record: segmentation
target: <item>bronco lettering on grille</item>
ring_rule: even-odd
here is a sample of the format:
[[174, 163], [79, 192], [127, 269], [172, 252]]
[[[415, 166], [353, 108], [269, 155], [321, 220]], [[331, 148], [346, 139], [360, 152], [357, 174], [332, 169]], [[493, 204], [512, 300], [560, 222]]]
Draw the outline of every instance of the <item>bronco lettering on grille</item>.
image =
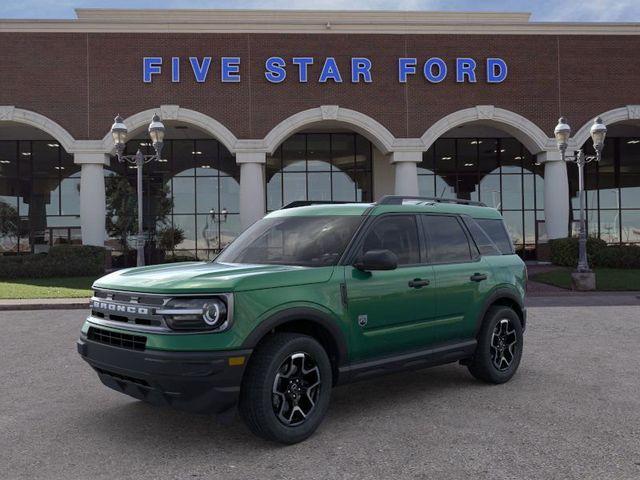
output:
[[133, 314], [147, 315], [150, 313], [148, 307], [141, 307], [118, 304], [99, 301], [92, 301], [92, 308], [109, 311]]

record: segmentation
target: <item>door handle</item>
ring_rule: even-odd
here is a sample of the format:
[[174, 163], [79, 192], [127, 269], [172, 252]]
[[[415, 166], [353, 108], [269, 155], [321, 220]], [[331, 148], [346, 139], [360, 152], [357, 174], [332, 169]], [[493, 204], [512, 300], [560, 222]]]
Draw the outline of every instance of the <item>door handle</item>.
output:
[[425, 280], [418, 278], [415, 279], [408, 282], [408, 286], [412, 288], [420, 288], [424, 286], [428, 286], [431, 282], [429, 280]]
[[476, 273], [470, 276], [470, 280], [475, 282], [479, 282], [487, 279], [487, 275], [476, 272]]

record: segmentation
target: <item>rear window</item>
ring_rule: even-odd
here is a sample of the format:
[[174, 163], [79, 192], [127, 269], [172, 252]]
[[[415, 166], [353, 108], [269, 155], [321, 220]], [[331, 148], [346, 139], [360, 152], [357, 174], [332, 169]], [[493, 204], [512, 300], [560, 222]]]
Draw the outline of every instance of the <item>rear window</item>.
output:
[[478, 223], [476, 220], [468, 216], [463, 216], [464, 221], [481, 255], [502, 255], [501, 251], [495, 243]]
[[501, 219], [474, 219], [494, 243], [503, 255], [514, 254], [514, 248], [505, 226]]

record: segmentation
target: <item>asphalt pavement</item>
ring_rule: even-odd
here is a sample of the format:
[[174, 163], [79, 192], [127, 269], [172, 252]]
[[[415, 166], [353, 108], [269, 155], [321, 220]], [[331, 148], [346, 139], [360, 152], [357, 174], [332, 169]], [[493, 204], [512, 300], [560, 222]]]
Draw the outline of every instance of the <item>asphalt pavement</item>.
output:
[[640, 306], [534, 306], [530, 309], [523, 360], [519, 372], [509, 384], [489, 387], [474, 380], [464, 368], [454, 364], [420, 371], [398, 374], [334, 389], [329, 414], [315, 435], [302, 444], [286, 447], [268, 443], [252, 436], [238, 417], [229, 425], [221, 425], [212, 418], [150, 406], [107, 389], [76, 353], [75, 344], [84, 311], [56, 311], [0, 312], [0, 478], [13, 479], [305, 479], [446, 479], [450, 478], [527, 479], [640, 479]]

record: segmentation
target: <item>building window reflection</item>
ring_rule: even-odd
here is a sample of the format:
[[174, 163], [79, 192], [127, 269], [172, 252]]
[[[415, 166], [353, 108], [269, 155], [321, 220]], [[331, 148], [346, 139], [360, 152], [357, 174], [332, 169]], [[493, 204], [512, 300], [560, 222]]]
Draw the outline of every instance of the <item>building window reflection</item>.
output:
[[73, 163], [73, 157], [69, 154], [54, 140], [22, 140], [18, 141], [2, 140], [0, 147], [0, 253], [35, 253], [46, 252], [52, 245], [81, 243], [79, 210], [80, 167]]
[[354, 133], [303, 133], [294, 135], [288, 139], [271, 155], [267, 157], [266, 168], [266, 199], [267, 211], [273, 211], [296, 200], [359, 202], [372, 201], [372, 145], [366, 138]]
[[[216, 139], [165, 140], [161, 162], [155, 161], [144, 166], [143, 175], [145, 230], [156, 233], [167, 227], [182, 229], [184, 240], [169, 253], [177, 256], [204, 259], [211, 259], [238, 235], [240, 230], [239, 209], [239, 188], [240, 172], [234, 156]], [[136, 170], [127, 164], [120, 164], [114, 157], [111, 161], [111, 171], [105, 175], [125, 175], [131, 186], [135, 188]], [[158, 210], [154, 202], [164, 191], [173, 201], [173, 206], [164, 221], [158, 221]], [[139, 146], [146, 155], [152, 153], [152, 147], [147, 139], [129, 141], [125, 153], [135, 153]], [[119, 248], [117, 239], [109, 239], [108, 243], [115, 251]]]
[[[585, 169], [586, 209], [589, 234], [600, 238], [611, 244], [640, 243], [640, 137], [612, 137], [608, 136], [604, 148], [601, 161], [589, 163]], [[577, 167], [568, 164], [569, 185], [571, 204], [570, 218], [573, 234], [577, 236], [579, 213], [578, 181]], [[591, 148], [591, 140], [584, 147], [587, 151]]]
[[527, 151], [519, 141], [511, 138], [441, 138], [424, 154], [422, 162], [418, 166], [420, 195], [447, 198], [455, 198], [480, 201], [501, 211], [513, 241], [518, 251], [525, 255], [532, 254], [539, 242], [544, 241], [544, 233], [539, 226], [544, 219], [543, 188], [543, 171], [541, 166], [535, 164], [535, 157]]

